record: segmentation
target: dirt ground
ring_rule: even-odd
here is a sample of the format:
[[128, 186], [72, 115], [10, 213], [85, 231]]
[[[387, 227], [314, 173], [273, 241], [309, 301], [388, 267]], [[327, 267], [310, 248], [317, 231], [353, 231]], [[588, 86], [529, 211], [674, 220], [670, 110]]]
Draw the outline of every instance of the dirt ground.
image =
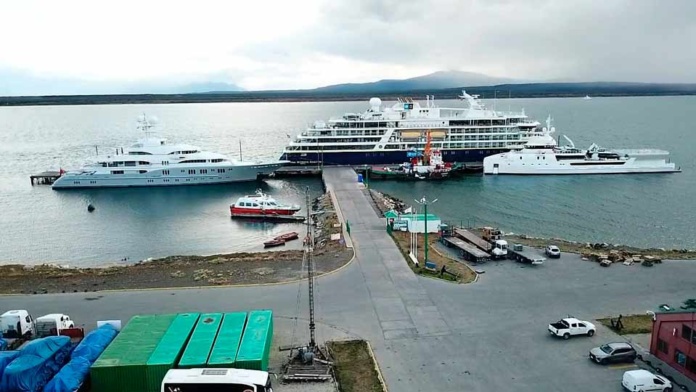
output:
[[[623, 324], [623, 329], [613, 331], [620, 335], [635, 334], [640, 334], [651, 333], [653, 324], [652, 316], [645, 314], [640, 314], [638, 315], [622, 315], [621, 321]], [[613, 330], [611, 323], [611, 318], [605, 318], [596, 320], [605, 326]], [[619, 317], [617, 316], [613, 319], [615, 320]]]
[[376, 365], [369, 352], [369, 349], [366, 342], [361, 340], [351, 340], [353, 341], [332, 342], [328, 342], [327, 346], [335, 362], [335, 369], [337, 381], [341, 392], [380, 392], [384, 390], [376, 369]]
[[579, 254], [585, 252], [607, 252], [611, 250], [625, 251], [630, 253], [655, 256], [663, 260], [677, 260], [696, 259], [696, 251], [683, 249], [671, 249], [653, 248], [647, 249], [628, 246], [624, 245], [602, 244], [596, 244], [599, 248], [593, 248], [593, 244], [554, 238], [555, 239], [547, 239], [534, 237], [523, 235], [506, 235], [505, 238], [509, 243], [518, 243], [527, 246], [542, 248], [550, 244], [559, 246], [562, 252], [567, 252]]
[[[0, 294], [33, 294], [101, 291], [106, 290], [204, 286], [284, 282], [306, 277], [306, 265], [303, 269], [303, 250], [250, 253], [237, 253], [208, 256], [174, 256], [138, 263], [133, 265], [96, 268], [63, 268], [57, 265], [0, 265]], [[341, 229], [335, 213], [317, 214], [314, 223], [314, 260], [315, 270], [318, 275], [335, 270], [350, 261], [354, 253], [345, 247], [343, 240], [330, 240], [331, 234], [341, 233]], [[330, 198], [325, 195], [314, 201], [314, 211], [333, 210]], [[300, 233], [299, 241], [303, 241], [306, 233]]]

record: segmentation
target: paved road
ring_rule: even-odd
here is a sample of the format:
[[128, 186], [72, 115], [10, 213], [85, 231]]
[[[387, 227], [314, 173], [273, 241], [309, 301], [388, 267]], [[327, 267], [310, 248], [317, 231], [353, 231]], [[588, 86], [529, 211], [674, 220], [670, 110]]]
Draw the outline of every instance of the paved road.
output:
[[[330, 168], [324, 172], [326, 185], [335, 191], [342, 214], [350, 223], [352, 240], [356, 250], [356, 261], [340, 272], [317, 280], [317, 312], [319, 319], [318, 338], [361, 337], [370, 340], [391, 391], [465, 390], [470, 391], [554, 391], [568, 389], [587, 391], [620, 391], [622, 368], [597, 366], [587, 360], [587, 352], [593, 346], [619, 338], [602, 327], [593, 338], [576, 338], [566, 341], [551, 338], [546, 331], [547, 324], [571, 313], [576, 317], [589, 319], [621, 313], [642, 312], [660, 303], [677, 304], [693, 295], [693, 275], [696, 265], [690, 262], [670, 262], [651, 268], [617, 265], [605, 269], [571, 254], [537, 267], [524, 266], [508, 261], [492, 262], [482, 267], [486, 271], [476, 284], [456, 285], [413, 275], [363, 193], [356, 185], [354, 173], [348, 169]], [[99, 319], [116, 318], [126, 320], [134, 314], [188, 311], [221, 311], [260, 308], [272, 308], [277, 316], [278, 345], [290, 341], [297, 303], [298, 283], [258, 288], [228, 288], [131, 292], [0, 297], [0, 309], [27, 308], [35, 315], [60, 311], [70, 314], [74, 319], [92, 324]], [[307, 318], [303, 295], [300, 316]]]

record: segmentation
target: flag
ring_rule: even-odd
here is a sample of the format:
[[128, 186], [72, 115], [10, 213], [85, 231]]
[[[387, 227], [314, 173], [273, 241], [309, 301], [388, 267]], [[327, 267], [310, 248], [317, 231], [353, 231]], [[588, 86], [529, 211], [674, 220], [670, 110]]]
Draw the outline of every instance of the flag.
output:
[[65, 174], [65, 170], [62, 168], [60, 168], [59, 173], [61, 175]]
[[406, 214], [408, 214], [412, 213], [412, 207], [410, 207], [404, 210], [405, 215]]

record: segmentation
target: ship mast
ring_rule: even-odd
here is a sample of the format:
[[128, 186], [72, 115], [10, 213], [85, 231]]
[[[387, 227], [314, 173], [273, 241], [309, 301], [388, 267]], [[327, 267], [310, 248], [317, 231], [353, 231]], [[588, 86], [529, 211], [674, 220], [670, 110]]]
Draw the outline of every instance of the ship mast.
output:
[[430, 165], [431, 145], [431, 135], [430, 130], [426, 130], [426, 142], [424, 150], [424, 155], [423, 159], [424, 161], [424, 165]]

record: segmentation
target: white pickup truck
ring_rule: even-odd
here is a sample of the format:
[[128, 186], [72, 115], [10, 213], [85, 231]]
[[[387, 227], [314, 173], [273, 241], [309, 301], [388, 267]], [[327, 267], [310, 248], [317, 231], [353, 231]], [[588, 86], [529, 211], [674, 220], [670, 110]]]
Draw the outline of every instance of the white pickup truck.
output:
[[555, 323], [549, 324], [548, 330], [553, 336], [562, 337], [566, 340], [575, 335], [582, 335], [593, 336], [596, 331], [595, 325], [589, 322], [570, 317], [561, 320]]

